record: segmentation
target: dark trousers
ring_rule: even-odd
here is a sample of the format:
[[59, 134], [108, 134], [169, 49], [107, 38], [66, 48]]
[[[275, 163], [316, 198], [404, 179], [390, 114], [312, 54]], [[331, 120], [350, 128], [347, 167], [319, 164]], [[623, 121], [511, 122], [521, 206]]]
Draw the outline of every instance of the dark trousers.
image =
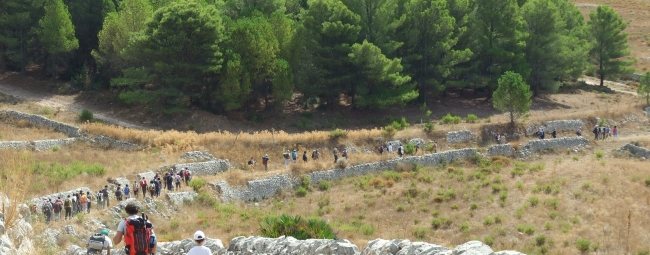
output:
[[71, 214], [72, 208], [70, 207], [66, 207], [64, 208], [65, 210], [65, 219], [68, 219], [72, 217], [72, 212]]

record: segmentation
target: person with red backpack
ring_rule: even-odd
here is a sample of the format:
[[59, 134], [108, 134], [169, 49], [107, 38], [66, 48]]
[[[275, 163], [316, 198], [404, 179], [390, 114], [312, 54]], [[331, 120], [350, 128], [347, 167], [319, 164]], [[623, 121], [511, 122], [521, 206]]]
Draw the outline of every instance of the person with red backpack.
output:
[[139, 208], [135, 203], [130, 203], [125, 206], [125, 210], [128, 215], [128, 217], [121, 221], [118, 226], [116, 234], [113, 239], [114, 245], [121, 243], [122, 239], [124, 239], [125, 245], [125, 253], [128, 255], [144, 255], [155, 254], [156, 243], [153, 231], [153, 226], [146, 216], [143, 213], [142, 216], [138, 216]]
[[60, 221], [60, 216], [62, 209], [63, 211], [64, 204], [62, 199], [61, 201], [61, 197], [58, 197], [55, 201], [53, 210], [54, 212], [54, 220], [56, 221]]

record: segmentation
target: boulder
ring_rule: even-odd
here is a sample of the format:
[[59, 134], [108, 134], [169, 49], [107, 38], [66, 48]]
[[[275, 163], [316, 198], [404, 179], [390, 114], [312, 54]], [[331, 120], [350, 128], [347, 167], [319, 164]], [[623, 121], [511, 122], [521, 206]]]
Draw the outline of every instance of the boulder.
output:
[[177, 192], [173, 193], [167, 193], [166, 195], [169, 201], [173, 204], [178, 205], [182, 205], [186, 199], [187, 200], [192, 201], [197, 196], [197, 192]]
[[218, 159], [213, 156], [213, 155], [206, 151], [191, 151], [183, 154], [180, 158], [185, 160], [204, 161], [214, 160]]
[[453, 249], [453, 255], [490, 255], [494, 252], [493, 251], [488, 245], [486, 245], [479, 241], [470, 241], [468, 242], [460, 245]]

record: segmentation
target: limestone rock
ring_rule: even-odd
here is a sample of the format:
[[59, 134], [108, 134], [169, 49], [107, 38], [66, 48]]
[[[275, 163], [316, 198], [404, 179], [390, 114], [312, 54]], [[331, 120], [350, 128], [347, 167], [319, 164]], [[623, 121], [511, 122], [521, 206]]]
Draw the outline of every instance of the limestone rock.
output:
[[488, 156], [513, 156], [515, 152], [515, 149], [509, 144], [501, 144], [497, 145], [492, 145], [487, 151]]
[[184, 153], [180, 158], [182, 158], [180, 159], [199, 161], [200, 160], [207, 161], [211, 160], [215, 160], [218, 159], [213, 156], [213, 155], [206, 151], [192, 151]]
[[508, 250], [504, 250], [506, 251], [502, 251], [494, 252], [493, 255], [526, 255], [526, 254], [516, 251]]
[[186, 168], [190, 170], [193, 176], [200, 175], [215, 175], [215, 174], [227, 171], [231, 166], [229, 160], [214, 159], [209, 161], [192, 163], [179, 164], [175, 164], [174, 167], [177, 171]]
[[193, 199], [197, 196], [197, 192], [176, 192], [174, 193], [167, 193], [166, 195], [169, 200], [172, 204], [178, 205], [182, 205], [183, 204], [185, 200], [195, 200]]
[[463, 130], [459, 131], [453, 131], [447, 132], [446, 137], [446, 141], [449, 143], [458, 143], [467, 142], [473, 140], [477, 138], [476, 134], [468, 130]]
[[408, 240], [393, 239], [393, 240], [377, 239], [370, 241], [361, 253], [361, 255], [439, 255], [446, 251], [451, 251], [447, 248], [439, 245], [420, 242], [412, 242]]
[[479, 241], [471, 241], [460, 245], [453, 249], [453, 255], [491, 255], [494, 251], [488, 246]]
[[416, 146], [422, 146], [426, 145], [426, 141], [424, 139], [418, 138], [412, 138], [414, 139], [410, 139], [409, 142], [410, 143], [414, 144]]

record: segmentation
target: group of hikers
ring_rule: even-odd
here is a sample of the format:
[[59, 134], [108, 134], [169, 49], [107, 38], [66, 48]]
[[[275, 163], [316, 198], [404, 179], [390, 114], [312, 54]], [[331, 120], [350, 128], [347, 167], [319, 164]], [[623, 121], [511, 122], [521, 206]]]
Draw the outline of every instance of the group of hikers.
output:
[[616, 125], [612, 128], [605, 126], [603, 126], [595, 125], [594, 130], [593, 128], [592, 132], [594, 135], [596, 140], [599, 140], [597, 139], [603, 140], [610, 137], [618, 137], [618, 130]]
[[[64, 212], [64, 220], [68, 220], [80, 213], [90, 213], [93, 201], [96, 203], [97, 209], [103, 209], [110, 206], [110, 187], [106, 185], [96, 193], [90, 192], [85, 192], [81, 190], [73, 192], [74, 193], [62, 199], [60, 196], [54, 201], [50, 198], [44, 200], [41, 206], [41, 210], [45, 217], [46, 223], [50, 223], [52, 220], [57, 221], [61, 220], [61, 213]], [[177, 191], [181, 189], [182, 181], [187, 186], [192, 177], [192, 173], [189, 169], [185, 168], [177, 172], [172, 169], [161, 177], [158, 173], [149, 181], [144, 177], [134, 183], [131, 187], [127, 184], [123, 187], [119, 183], [113, 193], [116, 200], [121, 201], [132, 197], [137, 199], [139, 191], [142, 191], [142, 197], [145, 198], [148, 192], [152, 198], [159, 197], [164, 186], [169, 191]], [[36, 205], [31, 205], [31, 210], [36, 213]]]
[[[97, 233], [90, 236], [86, 241], [87, 254], [101, 254], [105, 249], [107, 255], [111, 255], [111, 250], [114, 245], [119, 245], [123, 240], [125, 244], [124, 250], [126, 255], [150, 255], [155, 254], [157, 246], [157, 242], [154, 230], [154, 226], [145, 214], [138, 215], [140, 208], [134, 203], [128, 203], [125, 207], [125, 211], [128, 216], [119, 222], [115, 235], [112, 239], [108, 237], [109, 233], [108, 229], [103, 229]], [[195, 246], [186, 253], [188, 255], [211, 255], [212, 253], [210, 249], [204, 246], [206, 239], [206, 235], [200, 230], [194, 233], [193, 238]]]

